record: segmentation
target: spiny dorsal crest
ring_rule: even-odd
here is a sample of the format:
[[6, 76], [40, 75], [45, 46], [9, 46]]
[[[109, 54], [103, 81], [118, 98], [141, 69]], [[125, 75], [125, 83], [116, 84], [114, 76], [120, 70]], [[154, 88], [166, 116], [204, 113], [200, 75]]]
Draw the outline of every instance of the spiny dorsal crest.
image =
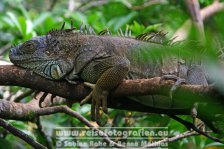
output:
[[[79, 30], [77, 30], [73, 25], [72, 19], [71, 22], [71, 28], [69, 29], [64, 29], [65, 23], [65, 21], [63, 24], [60, 30], [56, 29], [53, 29], [47, 33], [53, 37], [73, 36], [74, 36], [74, 33], [84, 35], [97, 35], [101, 36], [108, 35], [112, 35], [112, 34], [108, 28], [105, 29], [101, 31], [97, 34], [91, 26], [86, 26], [85, 24], [84, 28], [82, 23]], [[167, 40], [166, 36], [168, 32], [164, 32], [160, 31], [158, 32], [149, 32], [141, 34], [135, 37], [135, 39], [147, 42], [158, 43], [158, 44], [169, 45], [173, 44], [173, 42], [175, 38], [168, 40]], [[127, 25], [125, 32], [124, 32], [120, 29], [118, 30], [117, 35], [123, 37], [132, 37], [131, 30], [130, 31]], [[72, 32], [75, 30], [77, 32]]]
[[122, 29], [119, 29], [117, 32], [118, 36], [127, 37], [132, 37], [131, 30], [130, 31], [127, 25], [125, 32], [122, 31]]
[[163, 44], [167, 44], [168, 40], [167, 41], [166, 36], [168, 32], [165, 33], [161, 31], [159, 32], [149, 32], [141, 34], [137, 36], [136, 35], [136, 39], [143, 41], [156, 43]]
[[83, 24], [81, 24], [80, 28], [79, 33], [85, 35], [96, 35], [96, 34], [93, 28], [90, 26], [86, 27], [88, 26], [85, 25], [83, 30]]
[[81, 24], [79, 31], [78, 29], [77, 31], [75, 27], [73, 27], [73, 23], [71, 20], [71, 28], [69, 29], [64, 29], [65, 23], [65, 21], [63, 24], [60, 30], [56, 29], [53, 29], [46, 34], [49, 35], [50, 35], [54, 37], [65, 36], [75, 35], [74, 34], [73, 30], [74, 31], [75, 29], [76, 32], [75, 33], [78, 33], [82, 35], [112, 35], [108, 28], [101, 31], [97, 34], [96, 33], [92, 27], [90, 26], [87, 27], [86, 24], [83, 29], [83, 24]]
[[107, 28], [103, 30], [98, 33], [98, 35], [112, 35], [112, 34], [108, 28]]
[[56, 29], [52, 29], [52, 30], [48, 32], [48, 35], [59, 37], [57, 36], [65, 36], [72, 35], [73, 34], [73, 30], [77, 30], [76, 29], [73, 25], [72, 19], [71, 21], [71, 28], [69, 29], [64, 29], [65, 23], [65, 21], [63, 24], [60, 30]]

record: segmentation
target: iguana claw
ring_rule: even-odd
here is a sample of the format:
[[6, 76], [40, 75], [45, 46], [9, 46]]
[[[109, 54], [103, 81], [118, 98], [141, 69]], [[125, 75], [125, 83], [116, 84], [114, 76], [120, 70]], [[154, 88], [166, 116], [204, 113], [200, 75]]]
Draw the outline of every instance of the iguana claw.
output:
[[[39, 107], [42, 108], [43, 108], [42, 104], [48, 95], [49, 93], [44, 92], [39, 99]], [[50, 98], [51, 100], [50, 101], [52, 105], [54, 102], [54, 97], [55, 99], [56, 95], [50, 94], [52, 96]], [[36, 98], [37, 94], [42, 93], [39, 91], [38, 90], [35, 94], [35, 98], [34, 96], [35, 100], [37, 97]]]
[[94, 89], [95, 86], [96, 85], [88, 82], [84, 82], [84, 85], [92, 89]]
[[[103, 125], [103, 124], [100, 120], [102, 113], [100, 112], [103, 111], [104, 113], [108, 113], [107, 108], [107, 97], [109, 93], [109, 92], [96, 87], [95, 84], [90, 84], [92, 83], [85, 82], [84, 85], [89, 87], [93, 89], [92, 92], [83, 99], [80, 104], [82, 105], [90, 100], [92, 100], [91, 105], [91, 118], [92, 120], [97, 122], [99, 125]], [[102, 106], [102, 110], [101, 110], [101, 106]]]
[[174, 80], [175, 82], [172, 86], [169, 93], [169, 96], [172, 100], [173, 96], [173, 92], [181, 85], [179, 84], [186, 84], [186, 80], [174, 75], [163, 75], [161, 78], [160, 82], [162, 82], [164, 80]]
[[[84, 98], [80, 103], [81, 106], [88, 102], [90, 99], [91, 101], [92, 93], [92, 92]], [[84, 82], [84, 86], [88, 87], [92, 89], [94, 89], [95, 86], [96, 85], [88, 82]]]
[[92, 92], [84, 98], [80, 103], [81, 106], [88, 102], [90, 99], [91, 101], [92, 93]]
[[49, 94], [45, 92], [44, 93], [40, 98], [39, 103], [39, 107], [42, 108], [43, 108], [42, 104], [47, 96]]

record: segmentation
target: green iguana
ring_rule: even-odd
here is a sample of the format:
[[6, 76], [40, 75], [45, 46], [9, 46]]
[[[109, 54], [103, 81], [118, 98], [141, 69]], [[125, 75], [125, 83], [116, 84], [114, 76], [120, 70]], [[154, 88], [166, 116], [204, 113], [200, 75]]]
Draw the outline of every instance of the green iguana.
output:
[[[64, 79], [71, 83], [76, 83], [76, 80], [81, 78], [83, 81], [95, 84], [95, 86], [92, 91], [83, 101], [84, 103], [91, 98], [91, 114], [93, 119], [99, 122], [100, 114], [100, 107], [102, 106], [103, 111], [107, 114], [107, 97], [110, 91], [116, 87], [124, 79], [134, 79], [151, 78], [156, 76], [173, 75], [185, 79], [188, 84], [208, 85], [207, 77], [206, 74], [201, 66], [196, 64], [188, 64], [175, 58], [164, 60], [159, 59], [155, 56], [142, 60], [146, 53], [149, 53], [159, 49], [165, 52], [169, 45], [162, 44], [161, 37], [156, 34], [141, 34], [135, 38], [114, 36], [107, 35], [108, 31], [104, 31], [97, 35], [90, 29], [85, 32], [81, 29], [76, 31], [74, 28], [68, 29], [64, 29], [64, 24], [61, 30], [52, 30], [46, 35], [35, 37], [11, 49], [10, 56], [10, 60], [16, 65], [30, 70], [46, 78], [53, 80], [60, 80]], [[153, 102], [153, 101], [156, 96], [144, 96], [138, 97], [137, 101], [144, 103], [148, 103], [149, 108], [154, 107], [162, 109], [177, 108], [181, 108], [183, 107], [178, 107], [169, 100], [165, 103]]]

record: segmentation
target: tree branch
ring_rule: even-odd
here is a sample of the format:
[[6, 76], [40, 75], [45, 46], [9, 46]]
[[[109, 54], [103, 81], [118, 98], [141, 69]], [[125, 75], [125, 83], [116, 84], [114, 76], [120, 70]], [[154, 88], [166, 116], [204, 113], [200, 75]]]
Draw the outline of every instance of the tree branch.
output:
[[127, 2], [129, 1], [125, 2], [129, 5], [125, 5], [128, 6], [128, 8], [135, 10], [139, 10], [144, 9], [153, 5], [160, 4], [167, 4], [168, 3], [167, 0], [150, 0], [146, 2], [145, 2], [141, 5], [135, 6], [130, 3]]
[[[224, 2], [214, 1], [212, 4], [200, 10], [200, 14], [202, 19], [203, 20], [210, 17], [216, 13], [224, 10]], [[174, 34], [172, 38], [176, 37], [173, 42], [180, 41], [186, 39], [188, 35], [188, 33], [192, 25], [192, 23], [190, 19], [186, 20], [183, 24]]]
[[199, 36], [198, 39], [204, 42], [205, 40], [204, 26], [202, 16], [200, 12], [200, 5], [198, 1], [199, 0], [185, 0], [187, 6], [191, 16], [192, 21], [197, 30], [198, 34], [197, 35]]
[[[12, 65], [0, 65], [0, 85], [19, 86], [24, 87], [31, 88], [35, 90], [39, 90], [57, 95], [66, 98], [73, 100], [69, 100], [73, 102], [78, 102], [90, 93], [90, 89], [84, 87], [83, 83], [78, 83], [80, 84], [74, 85], [70, 84], [65, 81], [52, 81], [35, 74], [28, 70], [23, 69]], [[162, 95], [168, 95], [170, 89], [173, 84], [173, 81], [164, 81], [160, 83], [160, 77], [157, 77], [149, 79], [129, 80], [125, 80], [111, 93], [110, 100], [112, 107], [116, 105], [119, 100], [111, 101], [122, 96], [122, 100], [130, 100], [123, 98], [124, 96], [139, 95], [153, 95], [157, 94]], [[205, 95], [220, 96], [214, 89], [214, 88], [210, 86], [190, 85], [181, 85], [180, 90], [187, 92], [192, 92], [198, 95]], [[134, 111], [139, 109], [133, 108]], [[178, 98], [178, 90], [176, 95]], [[149, 110], [144, 112], [150, 112]]]
[[11, 44], [9, 43], [0, 48], [0, 55], [4, 54], [6, 51], [7, 50], [11, 47]]
[[[137, 95], [169, 95], [169, 91], [174, 81], [164, 81], [161, 83], [159, 83], [161, 78], [157, 77], [149, 79], [133, 80], [126, 80], [121, 83], [111, 94], [108, 101], [108, 106], [112, 108], [131, 110], [143, 112], [149, 112], [169, 114], [189, 114], [189, 109], [192, 103], [196, 101], [209, 102], [209, 98], [204, 98], [204, 96], [210, 96], [218, 98], [223, 100], [223, 96], [219, 94], [214, 88], [210, 86], [190, 85], [181, 85], [180, 89], [178, 89], [174, 95], [174, 99], [176, 100], [176, 106], [180, 108], [170, 109], [164, 109], [152, 108], [148, 108], [148, 106], [145, 106], [126, 97], [126, 96]], [[0, 68], [0, 85], [22, 86], [23, 87], [31, 88], [35, 90], [39, 90], [56, 95], [69, 99], [68, 101], [73, 103], [78, 102], [90, 93], [90, 89], [84, 87], [83, 82], [77, 85], [73, 85], [63, 81], [58, 82], [49, 80], [39, 76], [27, 70], [11, 65], [2, 65]], [[187, 97], [183, 97], [183, 93], [188, 94], [193, 93], [192, 99], [190, 101]]]
[[[133, 100], [131, 100], [126, 96], [149, 95], [163, 95], [168, 96], [170, 89], [174, 82], [172, 81], [162, 81], [160, 84], [160, 78], [158, 77], [149, 79], [131, 80], [125, 80], [113, 91], [111, 93], [108, 100], [108, 107], [118, 109], [123, 109], [133, 111], [156, 113], [168, 114], [175, 115], [189, 115], [192, 105], [196, 102], [200, 102], [207, 103], [207, 106], [201, 106], [198, 110], [198, 117], [203, 121], [210, 127], [212, 127], [212, 123], [211, 118], [214, 118], [214, 115], [218, 113], [224, 113], [223, 106], [223, 96], [216, 91], [214, 87], [209, 86], [191, 85], [181, 85], [179, 89], [175, 93], [173, 96], [173, 100], [175, 108], [155, 108], [154, 105], [148, 106], [139, 103]], [[90, 89], [84, 87], [83, 83], [75, 85], [70, 84], [64, 81], [57, 82], [46, 79], [27, 70], [11, 65], [6, 65], [4, 66], [0, 66], [0, 85], [16, 85], [24, 87], [31, 88], [35, 90], [41, 90], [45, 92], [60, 96], [61, 97], [67, 98], [70, 103], [78, 102], [90, 93]], [[34, 100], [29, 103], [25, 104], [5, 101], [0, 102], [0, 110], [1, 108], [0, 116], [1, 118], [10, 119], [27, 120], [31, 119], [34, 115], [38, 115], [43, 112], [37, 105], [32, 103], [38, 101]], [[159, 98], [155, 98], [156, 102], [161, 102]], [[207, 113], [208, 105], [210, 109], [214, 109]], [[190, 97], [186, 95], [191, 95], [191, 99]], [[208, 97], [214, 97], [212, 98], [206, 98]], [[61, 107], [58, 107], [60, 111]], [[57, 113], [57, 107], [56, 110]]]
[[216, 0], [214, 0], [214, 2], [210, 5], [202, 9], [200, 12], [203, 20], [207, 18], [208, 18], [216, 13], [224, 10], [224, 2], [220, 2]]
[[219, 139], [215, 137], [211, 136], [205, 132], [204, 132], [200, 130], [193, 124], [189, 122], [178, 117], [174, 115], [169, 115], [170, 117], [179, 122], [189, 129], [190, 130], [191, 129], [200, 134], [206, 136], [206, 137], [211, 139], [212, 140], [217, 142], [224, 143], [224, 142]]
[[14, 135], [20, 138], [29, 144], [33, 147], [37, 149], [47, 149], [46, 147], [37, 142], [27, 135], [21, 131], [11, 125], [2, 119], [0, 117], [0, 126], [1, 126], [10, 132]]
[[36, 91], [32, 90], [27, 90], [29, 91], [25, 91], [25, 92], [21, 94], [16, 97], [15, 96], [14, 102], [18, 102], [24, 98], [34, 93]]
[[[124, 146], [117, 143], [113, 141], [102, 131], [97, 128], [93, 125], [84, 117], [78, 113], [66, 106], [58, 106], [43, 108], [39, 108], [39, 100], [37, 100], [33, 99], [32, 101], [26, 104], [21, 104], [8, 101], [5, 102], [4, 105], [12, 106], [16, 106], [17, 107], [13, 107], [17, 109], [17, 114], [16, 114], [11, 117], [7, 117], [7, 119], [13, 118], [13, 119], [28, 120], [32, 120], [39, 116], [49, 115], [57, 113], [64, 113], [76, 118], [82, 122], [87, 126], [91, 128], [95, 131], [99, 133], [99, 137], [100, 136], [109, 144], [114, 144], [112, 145], [118, 148], [124, 148]], [[5, 124], [0, 121], [0, 125], [5, 128]], [[11, 114], [15, 111], [8, 111], [8, 114]], [[33, 141], [29, 140], [30, 144], [33, 144]], [[20, 137], [20, 135], [12, 133], [15, 135]], [[25, 111], [24, 108], [26, 108], [26, 112], [23, 111]], [[26, 140], [28, 136], [26, 134]], [[1, 108], [1, 104], [0, 106]], [[9, 108], [8, 110], [10, 110]], [[1, 115], [0, 118], [2, 115], [0, 114]], [[23, 135], [25, 135], [24, 133]], [[23, 138], [22, 136], [21, 138]]]
[[190, 132], [191, 131], [186, 131], [186, 132], [179, 134], [173, 137], [166, 138], [162, 140], [149, 144], [143, 147], [144, 148], [150, 148], [157, 147], [162, 144], [165, 143], [169, 142], [173, 142], [179, 140], [190, 136], [199, 135], [198, 133], [194, 131]]
[[[36, 99], [31, 100], [29, 103], [17, 103], [9, 101], [0, 101], [0, 109], [1, 109], [0, 113], [0, 117], [4, 117], [6, 119], [25, 120], [33, 120], [40, 116], [49, 115], [57, 113], [64, 113], [76, 118], [86, 125], [87, 126], [91, 128], [95, 131], [99, 133], [99, 137], [100, 136], [109, 144], [113, 144], [115, 147], [120, 148], [124, 148], [124, 146], [117, 143], [113, 141], [102, 131], [89, 122], [87, 119], [75, 111], [74, 111], [67, 106], [65, 105], [57, 106], [42, 108], [39, 107], [39, 103], [40, 97], [43, 95], [39, 94], [38, 94]], [[45, 99], [48, 100], [52, 100], [49, 98]]]
[[96, 1], [90, 1], [82, 6], [78, 8], [78, 12], [79, 11], [83, 12], [93, 7], [97, 7], [101, 6], [110, 2], [111, 1], [103, 0], [98, 0]]
[[52, 145], [52, 141], [50, 141], [48, 137], [42, 129], [42, 126], [40, 121], [40, 117], [37, 117], [36, 120], [37, 129], [42, 137], [48, 149], [52, 149], [53, 148]]

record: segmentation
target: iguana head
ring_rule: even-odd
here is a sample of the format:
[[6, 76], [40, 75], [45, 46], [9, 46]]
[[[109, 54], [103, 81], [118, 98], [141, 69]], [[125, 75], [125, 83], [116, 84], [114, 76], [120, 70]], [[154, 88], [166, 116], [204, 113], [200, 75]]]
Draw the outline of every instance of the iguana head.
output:
[[59, 41], [51, 36], [52, 35], [44, 35], [46, 36], [41, 36], [35, 37], [29, 40], [22, 44], [20, 44], [16, 46], [11, 49], [9, 57], [12, 63], [13, 63], [18, 66], [31, 70], [40, 75], [46, 78], [54, 80], [58, 80], [62, 78], [68, 73], [72, 70], [72, 60], [69, 59], [67, 50], [61, 50], [60, 46], [59, 45]]

